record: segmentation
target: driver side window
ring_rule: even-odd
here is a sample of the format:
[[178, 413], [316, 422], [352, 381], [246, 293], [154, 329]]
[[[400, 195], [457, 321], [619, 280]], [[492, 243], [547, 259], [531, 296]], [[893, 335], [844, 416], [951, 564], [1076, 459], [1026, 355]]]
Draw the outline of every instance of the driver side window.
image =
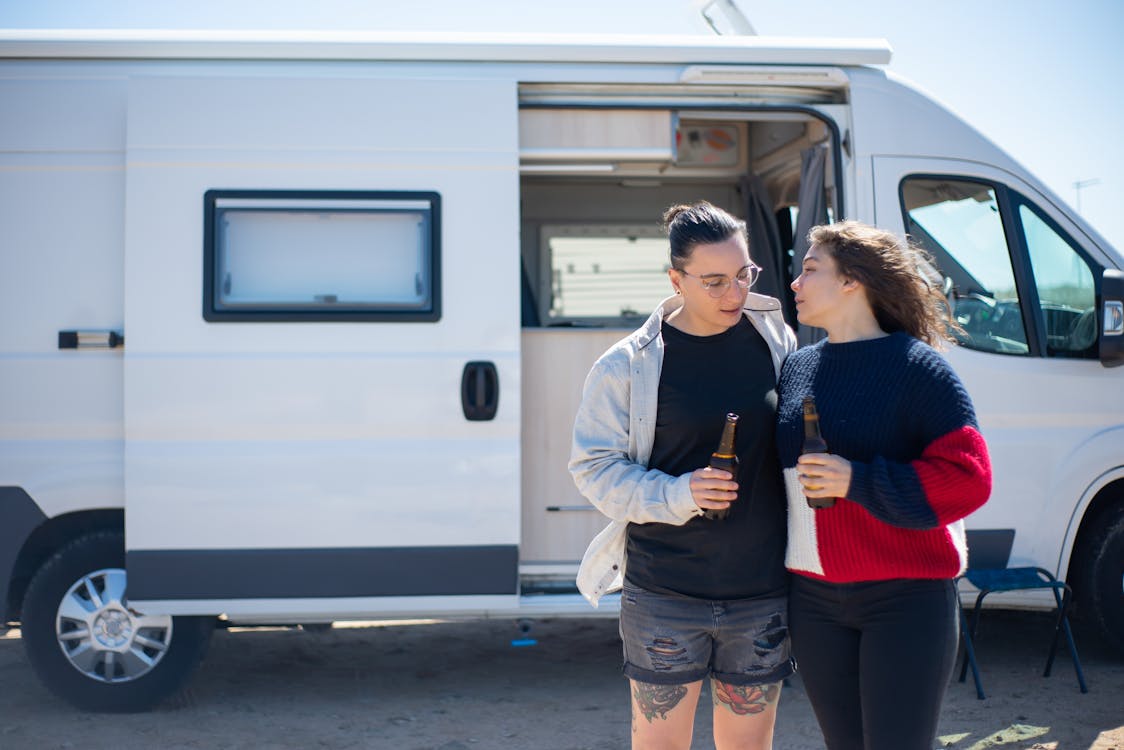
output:
[[1018, 210], [1026, 241], [1046, 331], [1047, 355], [1053, 357], [1098, 358], [1096, 304], [1094, 275], [1088, 264], [1067, 240], [1061, 235], [1034, 209], [1026, 204], [1020, 204]]
[[939, 272], [944, 276], [953, 316], [965, 332], [958, 337], [962, 346], [995, 353], [1026, 355], [1030, 351], [1008, 244], [994, 187], [984, 183], [955, 178], [909, 177], [902, 182], [901, 190], [910, 238], [933, 256]]

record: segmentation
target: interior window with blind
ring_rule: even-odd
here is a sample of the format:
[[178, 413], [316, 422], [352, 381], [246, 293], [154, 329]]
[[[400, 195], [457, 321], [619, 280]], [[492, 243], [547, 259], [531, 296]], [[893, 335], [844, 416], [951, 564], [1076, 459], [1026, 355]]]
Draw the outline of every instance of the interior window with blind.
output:
[[649, 315], [661, 301], [672, 293], [667, 271], [670, 266], [668, 240], [658, 227], [632, 226], [547, 226], [543, 228], [543, 241], [549, 257], [540, 286], [544, 320], [550, 325], [632, 325]]

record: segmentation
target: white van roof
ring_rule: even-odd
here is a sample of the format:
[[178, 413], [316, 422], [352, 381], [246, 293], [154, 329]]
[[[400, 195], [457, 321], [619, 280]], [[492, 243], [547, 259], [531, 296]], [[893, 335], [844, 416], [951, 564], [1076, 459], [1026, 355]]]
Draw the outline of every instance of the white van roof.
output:
[[890, 62], [891, 48], [886, 39], [868, 38], [840, 39], [744, 36], [490, 33], [381, 32], [128, 29], [111, 30], [33, 29], [0, 29], [0, 58], [219, 59], [474, 61], [614, 63], [837, 65], [884, 65]]

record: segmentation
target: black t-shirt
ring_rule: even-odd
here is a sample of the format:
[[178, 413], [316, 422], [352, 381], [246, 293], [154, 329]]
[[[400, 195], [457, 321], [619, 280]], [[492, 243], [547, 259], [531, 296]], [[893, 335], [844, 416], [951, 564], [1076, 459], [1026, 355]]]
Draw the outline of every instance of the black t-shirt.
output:
[[725, 520], [712, 520], [699, 516], [680, 526], [658, 523], [628, 524], [626, 579], [633, 585], [652, 591], [718, 600], [777, 596], [787, 591], [787, 574], [783, 565], [786, 540], [786, 506], [775, 444], [776, 380], [768, 344], [745, 317], [736, 325], [721, 334], [703, 337], [687, 334], [666, 323], [662, 327], [665, 350], [659, 386], [655, 438], [649, 467], [677, 476], [706, 466], [719, 441], [727, 412], [739, 414], [736, 449], [740, 464], [738, 497]]

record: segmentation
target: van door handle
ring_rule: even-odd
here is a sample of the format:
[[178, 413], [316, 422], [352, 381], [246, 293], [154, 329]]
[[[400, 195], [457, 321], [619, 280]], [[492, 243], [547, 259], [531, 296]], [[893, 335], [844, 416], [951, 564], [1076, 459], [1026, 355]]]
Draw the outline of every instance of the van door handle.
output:
[[499, 392], [498, 374], [494, 363], [485, 361], [473, 361], [466, 364], [462, 373], [461, 388], [462, 408], [466, 419], [470, 421], [485, 421], [494, 419], [498, 408]]
[[124, 346], [124, 334], [109, 330], [90, 331], [86, 330], [67, 330], [58, 332], [58, 349], [112, 349]]

